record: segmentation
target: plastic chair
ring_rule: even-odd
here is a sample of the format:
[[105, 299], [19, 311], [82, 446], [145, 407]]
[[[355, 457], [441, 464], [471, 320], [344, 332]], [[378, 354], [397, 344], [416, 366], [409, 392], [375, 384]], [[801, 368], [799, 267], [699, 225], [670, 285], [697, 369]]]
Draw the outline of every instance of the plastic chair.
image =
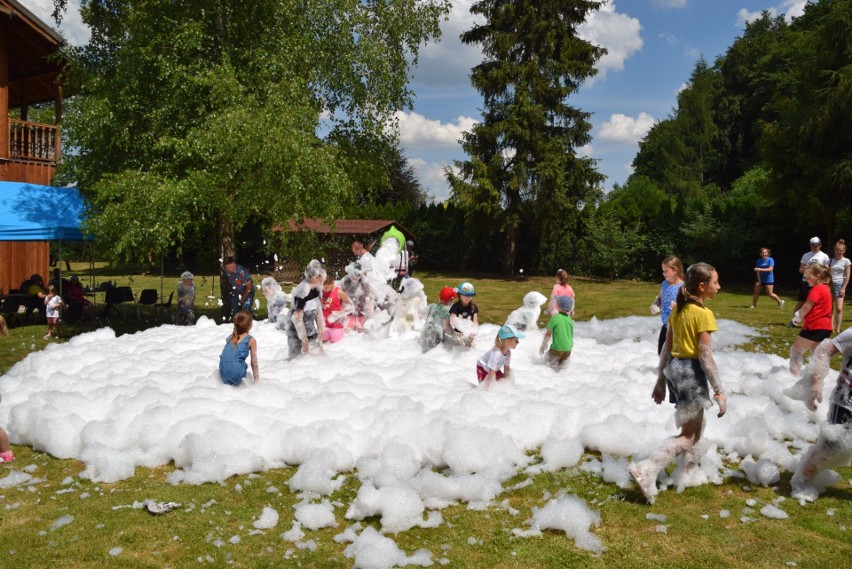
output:
[[160, 316], [160, 310], [164, 311], [168, 315], [169, 310], [171, 307], [174, 294], [174, 291], [172, 291], [169, 296], [166, 302], [158, 303], [153, 306], [155, 306], [156, 314], [159, 319]]
[[154, 307], [156, 312], [156, 306], [158, 303], [159, 297], [157, 289], [143, 289], [140, 294], [136, 304], [137, 314], [137, 319], [141, 319], [140, 310], [140, 306], [147, 306]]

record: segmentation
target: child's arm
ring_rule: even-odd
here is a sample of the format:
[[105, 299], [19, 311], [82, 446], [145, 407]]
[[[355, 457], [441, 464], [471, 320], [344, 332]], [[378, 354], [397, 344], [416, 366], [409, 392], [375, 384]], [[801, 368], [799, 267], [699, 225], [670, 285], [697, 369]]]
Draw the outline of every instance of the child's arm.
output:
[[539, 350], [539, 355], [543, 355], [548, 346], [549, 340], [552, 335], [552, 331], [548, 329], [544, 336], [542, 343]]
[[258, 383], [260, 379], [258, 362], [257, 359], [257, 348], [256, 341], [254, 337], [249, 339], [250, 357], [250, 363], [252, 370], [254, 382]]
[[701, 366], [714, 393], [713, 397], [716, 401], [719, 407], [718, 417], [722, 417], [726, 412], [726, 396], [721, 383], [717, 365], [712, 354], [710, 332], [699, 332], [699, 361]]
[[657, 296], [650, 306], [650, 311], [652, 315], [658, 315], [661, 311], [661, 305], [662, 299], [660, 295]]
[[317, 310], [315, 318], [317, 331], [317, 343], [321, 346], [323, 342], [324, 326], [324, 318], [321, 310]]
[[478, 326], [478, 313], [475, 312], [472, 317], [472, 320], [474, 324]]
[[794, 314], [792, 319], [793, 323], [798, 325], [804, 320], [806, 316], [814, 306], [814, 302], [810, 300], [806, 300], [800, 309]]

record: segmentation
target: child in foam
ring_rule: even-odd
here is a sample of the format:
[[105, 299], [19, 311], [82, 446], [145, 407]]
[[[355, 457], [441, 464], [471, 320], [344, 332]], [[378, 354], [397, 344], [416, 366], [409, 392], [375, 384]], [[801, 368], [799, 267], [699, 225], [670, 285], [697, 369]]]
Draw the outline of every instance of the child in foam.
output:
[[574, 323], [570, 315], [573, 308], [573, 299], [566, 296], [557, 297], [558, 314], [552, 316], [547, 325], [547, 330], [540, 348], [539, 353], [543, 355], [548, 345], [548, 341], [552, 338], [552, 342], [545, 363], [558, 370], [570, 356], [573, 349], [573, 333]]
[[46, 296], [44, 300], [44, 304], [46, 308], [45, 312], [47, 323], [47, 334], [43, 337], [46, 339], [59, 336], [60, 309], [64, 304], [61, 298], [57, 293], [57, 288], [53, 285], [49, 285]]
[[427, 312], [424, 325], [420, 334], [420, 342], [421, 348], [424, 353], [441, 344], [445, 337], [451, 337], [452, 330], [449, 324], [450, 315], [449, 310], [456, 296], [455, 291], [449, 287], [443, 287], [439, 294], [440, 303], [434, 304], [430, 304], [427, 308]]
[[575, 296], [573, 288], [567, 284], [569, 277], [568, 272], [563, 269], [559, 269], [556, 273], [556, 282], [552, 290], [547, 310], [549, 314], [554, 315], [559, 312], [556, 299], [560, 296], [567, 296], [573, 299]]
[[813, 502], [826, 484], [819, 484], [818, 475], [825, 469], [849, 463], [852, 458], [852, 328], [849, 328], [832, 340], [827, 339], [822, 341], [815, 351], [809, 375], [809, 390], [805, 403], [809, 409], [816, 410], [818, 403], [822, 401], [823, 381], [830, 371], [831, 359], [838, 354], [842, 355], [841, 370], [837, 378], [836, 385], [831, 395], [827, 422], [822, 425], [817, 443], [811, 446], [800, 461], [791, 481], [792, 491], [791, 496], [799, 500]]
[[399, 335], [411, 330], [420, 330], [427, 308], [427, 300], [422, 283], [417, 279], [406, 277], [402, 279], [401, 292], [393, 311], [393, 319], [390, 326], [390, 333]]
[[347, 265], [345, 269], [346, 275], [342, 280], [340, 284], [341, 289], [347, 294], [353, 304], [354, 309], [347, 319], [346, 327], [355, 329], [360, 332], [363, 331], [364, 322], [367, 317], [373, 313], [375, 305], [375, 293], [372, 287], [365, 278], [365, 274], [360, 262], [354, 262]]
[[537, 291], [531, 291], [524, 296], [523, 301], [523, 306], [511, 312], [505, 323], [513, 326], [517, 329], [523, 331], [537, 329], [537, 322], [541, 312], [541, 306], [549, 300], [546, 297]]
[[191, 325], [195, 323], [194, 308], [195, 293], [194, 277], [191, 272], [186, 271], [181, 274], [181, 281], [177, 288], [177, 303], [175, 323], [178, 325]]
[[683, 285], [684, 272], [682, 263], [677, 256], [669, 256], [662, 263], [662, 272], [664, 279], [661, 284], [660, 293], [655, 299], [650, 308], [652, 314], [661, 314], [662, 325], [658, 339], [658, 355], [660, 354], [664, 345], [667, 333], [667, 324], [679, 290]]
[[494, 381], [506, 378], [510, 376], [511, 350], [517, 347], [519, 340], [526, 336], [519, 332], [511, 325], [504, 325], [499, 330], [493, 347], [479, 358], [476, 369], [478, 383], [484, 383], [487, 390]]
[[322, 309], [324, 320], [323, 342], [327, 342], [336, 343], [342, 339], [344, 334], [344, 322], [354, 309], [354, 307], [348, 295], [335, 284], [333, 276], [329, 274], [326, 278], [323, 285], [322, 300]]
[[248, 334], [253, 324], [253, 319], [251, 313], [244, 311], [238, 311], [232, 320], [234, 327], [232, 334], [226, 338], [226, 344], [220, 356], [219, 373], [223, 383], [234, 386], [241, 385], [247, 373], [246, 357], [250, 355], [251, 366], [254, 382], [258, 383], [260, 378], [257, 357], [257, 346], [255, 338]]
[[668, 439], [650, 458], [630, 465], [629, 470], [648, 502], [653, 505], [657, 492], [657, 475], [679, 455], [685, 455], [687, 475], [694, 470], [700, 460], [698, 443], [704, 430], [704, 410], [712, 406], [709, 395], [708, 383], [715, 393], [713, 397], [719, 405], [718, 418], [726, 413], [726, 399], [711, 348], [711, 333], [717, 330], [715, 318], [711, 310], [705, 307], [705, 301], [714, 298], [720, 289], [717, 271], [707, 263], [698, 263], [688, 268], [684, 286], [680, 289], [669, 322], [665, 345], [660, 357], [657, 382], [652, 394], [655, 403], [661, 404], [669, 388], [669, 401], [675, 404], [675, 422], [681, 429], [680, 435]]
[[476, 335], [478, 327], [478, 307], [472, 300], [476, 293], [473, 285], [468, 282], [462, 282], [457, 289], [458, 299], [450, 308], [450, 324], [453, 330], [452, 335], [454, 344], [470, 347], [474, 347]]
[[267, 301], [268, 321], [273, 324], [277, 329], [282, 330], [286, 327], [286, 307], [287, 299], [286, 294], [282, 291], [279, 283], [273, 277], [265, 277], [261, 282], [261, 289]]
[[322, 287], [326, 277], [326, 272], [319, 260], [311, 260], [305, 268], [303, 281], [292, 290], [292, 309], [290, 317], [290, 325], [287, 329], [289, 350], [289, 355], [291, 359], [300, 353], [307, 354], [310, 349], [310, 341], [315, 340], [318, 344], [318, 349], [322, 354], [323, 322], [323, 316], [321, 308], [321, 297]]
[[790, 349], [790, 355], [789, 368], [792, 375], [798, 376], [802, 367], [804, 354], [815, 349], [817, 345], [832, 334], [832, 299], [829, 287], [830, 275], [829, 269], [824, 265], [815, 263], [807, 266], [803, 274], [810, 289], [806, 299], [801, 308], [795, 312], [792, 321], [795, 325], [802, 324], [802, 329]]

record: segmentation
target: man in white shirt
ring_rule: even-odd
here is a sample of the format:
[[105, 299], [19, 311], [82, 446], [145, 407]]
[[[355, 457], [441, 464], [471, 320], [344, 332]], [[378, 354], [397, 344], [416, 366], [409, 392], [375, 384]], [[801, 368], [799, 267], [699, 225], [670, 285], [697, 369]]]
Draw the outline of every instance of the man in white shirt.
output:
[[[799, 273], [803, 275], [800, 283], [798, 295], [798, 301], [794, 309], [794, 313], [798, 311], [803, 305], [806, 300], [811, 287], [808, 284], [804, 276], [805, 269], [809, 264], [820, 263], [826, 266], [830, 265], [830, 259], [828, 255], [821, 251], [821, 241], [819, 237], [814, 237], [810, 239], [810, 250], [803, 255], [800, 261]], [[790, 327], [795, 327], [792, 321], [787, 325]]]

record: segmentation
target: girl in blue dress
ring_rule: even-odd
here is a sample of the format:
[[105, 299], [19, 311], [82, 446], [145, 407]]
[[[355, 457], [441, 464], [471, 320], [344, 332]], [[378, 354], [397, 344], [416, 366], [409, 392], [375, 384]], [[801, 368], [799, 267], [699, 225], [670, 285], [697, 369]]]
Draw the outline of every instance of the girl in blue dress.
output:
[[220, 356], [219, 371], [223, 383], [234, 386], [240, 386], [247, 373], [246, 357], [250, 354], [253, 377], [255, 383], [259, 382], [259, 370], [257, 360], [256, 340], [248, 332], [252, 329], [253, 319], [250, 313], [246, 311], [240, 311], [233, 317], [234, 331], [226, 340], [226, 344]]
[[662, 325], [658, 339], [658, 354], [660, 354], [665, 343], [667, 332], [667, 327], [672, 308], [676, 301], [678, 292], [683, 285], [684, 277], [684, 271], [682, 262], [675, 256], [668, 256], [661, 264], [664, 279], [661, 284], [660, 292], [650, 307], [651, 313], [655, 315], [660, 313]]

